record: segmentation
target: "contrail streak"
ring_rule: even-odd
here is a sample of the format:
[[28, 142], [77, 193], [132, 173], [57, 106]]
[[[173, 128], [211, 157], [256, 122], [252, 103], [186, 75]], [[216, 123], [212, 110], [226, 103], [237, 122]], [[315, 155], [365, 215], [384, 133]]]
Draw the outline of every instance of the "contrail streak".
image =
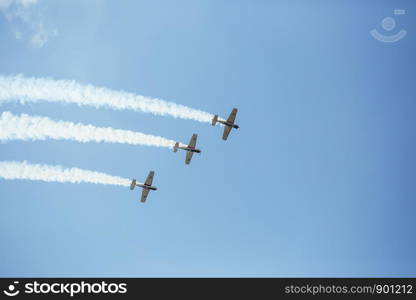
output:
[[164, 116], [169, 115], [178, 118], [195, 120], [201, 122], [206, 122], [210, 123], [213, 116], [206, 112], [159, 99], [151, 98], [122, 91], [116, 91], [101, 87], [80, 84], [74, 81], [66, 80], [55, 80], [47, 78], [33, 78], [24, 77], [20, 76], [0, 76], [0, 103], [20, 100], [22, 102], [34, 102], [41, 101], [71, 103], [83, 106], [92, 106], [97, 108], [104, 107], [120, 110], [129, 110], [140, 111]]
[[85, 183], [103, 184], [107, 185], [128, 186], [130, 185], [130, 180], [122, 177], [108, 175], [108, 174], [92, 171], [75, 168], [66, 169], [60, 166], [55, 166], [36, 164], [30, 164], [25, 161], [21, 162], [11, 161], [0, 162], [0, 177], [9, 180], [19, 179], [22, 180], [34, 180], [50, 182]]
[[96, 142], [119, 143], [134, 145], [141, 145], [161, 147], [174, 147], [175, 141], [158, 136], [149, 135], [137, 132], [126, 130], [114, 129], [110, 127], [96, 127], [92, 125], [84, 125], [79, 123], [75, 123], [62, 121], [55, 121], [46, 117], [32, 116], [25, 114], [17, 116], [9, 112], [3, 112], [0, 116], [0, 141], [19, 140], [42, 140], [51, 139], [60, 140], [62, 139], [80, 142]]

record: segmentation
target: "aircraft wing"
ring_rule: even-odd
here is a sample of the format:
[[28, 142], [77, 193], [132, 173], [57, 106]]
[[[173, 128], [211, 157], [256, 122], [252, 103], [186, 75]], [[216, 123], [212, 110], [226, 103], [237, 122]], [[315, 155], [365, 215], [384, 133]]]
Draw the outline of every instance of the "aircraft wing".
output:
[[142, 192], [141, 198], [141, 202], [144, 203], [146, 200], [149, 193], [149, 190], [147, 189], [143, 189]]
[[227, 140], [229, 134], [232, 128], [233, 127], [229, 126], [225, 125], [224, 127], [223, 138], [222, 136], [223, 140]]
[[234, 107], [227, 120], [227, 122], [228, 122], [233, 124], [236, 118], [237, 113], [237, 109], [235, 108]]
[[147, 178], [145, 182], [145, 184], [151, 186], [152, 184], [153, 179], [154, 175], [154, 171], [150, 171]]
[[186, 155], [186, 159], [185, 162], [186, 164], [190, 164], [193, 154], [193, 152], [188, 151]]
[[196, 145], [197, 138], [197, 134], [193, 134], [189, 143], [188, 147], [195, 147]]

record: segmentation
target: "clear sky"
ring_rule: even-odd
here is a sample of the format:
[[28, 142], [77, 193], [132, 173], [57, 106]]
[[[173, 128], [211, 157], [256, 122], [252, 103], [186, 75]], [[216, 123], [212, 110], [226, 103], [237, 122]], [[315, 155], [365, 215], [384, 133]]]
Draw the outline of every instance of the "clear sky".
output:
[[[225, 116], [235, 107], [239, 108], [237, 120], [242, 129], [231, 133], [228, 142], [221, 141], [221, 128], [202, 123], [142, 113], [44, 103], [23, 105], [15, 103], [0, 106], [0, 111], [46, 116], [55, 119], [139, 131], [187, 142], [193, 132], [198, 133], [202, 156], [195, 155], [191, 165], [184, 165], [184, 152], [174, 153], [165, 148], [63, 141], [9, 142], [0, 145], [0, 160], [13, 160], [81, 168], [141, 180], [153, 169], [156, 173], [154, 183], [159, 189], [149, 195], [147, 204], [139, 203], [139, 192], [111, 185], [46, 183], [33, 181], [0, 181], [0, 276], [414, 276], [416, 267], [415, 202], [416, 132], [415, 1], [329, 0], [243, 1], [180, 0], [176, 1], [63, 1], [41, 0], [23, 9], [25, 14], [3, 9], [0, 19], [0, 74], [72, 79], [84, 83], [156, 97]], [[408, 34], [397, 43], [383, 43], [369, 35], [372, 28], [388, 36], [404, 29]], [[394, 17], [397, 27], [390, 32], [383, 29], [380, 22], [386, 17]], [[406, 9], [406, 15], [393, 15], [393, 9]]]

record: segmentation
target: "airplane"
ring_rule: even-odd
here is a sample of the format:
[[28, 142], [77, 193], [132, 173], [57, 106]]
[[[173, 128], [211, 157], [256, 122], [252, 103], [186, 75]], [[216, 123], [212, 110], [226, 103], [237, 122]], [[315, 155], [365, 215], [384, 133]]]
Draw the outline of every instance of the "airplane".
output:
[[237, 129], [239, 129], [239, 125], [238, 125], [234, 123], [237, 113], [237, 108], [233, 108], [233, 109], [229, 116], [227, 120], [225, 121], [218, 119], [218, 115], [215, 115], [212, 120], [212, 126], [215, 126], [217, 122], [222, 124], [225, 125], [223, 134], [222, 138], [223, 140], [227, 140], [229, 134], [232, 128]]
[[130, 190], [132, 190], [137, 186], [142, 188], [143, 189], [141, 197], [141, 201], [143, 204], [146, 200], [150, 190], [152, 190], [156, 191], [157, 189], [157, 187], [152, 186], [152, 183], [154, 175], [154, 171], [150, 171], [144, 184], [137, 183], [136, 180], [137, 179], [133, 179], [130, 186]]
[[197, 138], [197, 134], [193, 134], [188, 146], [182, 147], [184, 146], [179, 146], [179, 142], [176, 142], [175, 146], [174, 144], [173, 152], [177, 152], [179, 148], [180, 149], [187, 151], [185, 162], [186, 164], [190, 164], [193, 154], [194, 153], [201, 153], [201, 150], [196, 148], [195, 149]]

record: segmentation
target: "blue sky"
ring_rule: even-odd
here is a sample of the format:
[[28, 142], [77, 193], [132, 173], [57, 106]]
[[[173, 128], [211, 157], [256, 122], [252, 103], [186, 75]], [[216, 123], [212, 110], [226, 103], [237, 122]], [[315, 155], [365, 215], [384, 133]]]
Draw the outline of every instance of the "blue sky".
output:
[[[138, 192], [114, 186], [0, 180], [0, 276], [414, 276], [416, 266], [415, 209], [416, 91], [415, 82], [415, 1], [292, 1], [122, 1], [60, 1], [44, 0], [30, 6], [25, 21], [0, 17], [0, 74], [73, 79], [81, 82], [160, 98], [225, 116], [235, 107], [240, 108], [237, 120], [242, 129], [232, 132], [227, 143], [221, 140], [221, 129], [207, 124], [135, 112], [42, 103], [24, 105], [13, 103], [1, 106], [0, 111], [47, 116], [53, 119], [140, 131], [186, 142], [194, 132], [199, 134], [199, 145], [203, 151], [188, 167], [184, 163], [184, 153], [173, 153], [168, 149], [115, 144], [79, 143], [67, 141], [11, 142], [0, 145], [1, 160], [19, 160], [87, 169], [143, 180], [149, 170], [156, 170], [155, 184], [160, 190], [150, 194], [146, 204], [138, 203]], [[368, 33], [374, 28], [387, 35], [395, 33], [402, 28], [409, 33], [401, 41], [388, 44], [376, 40]], [[396, 20], [397, 28], [391, 33], [384, 31], [379, 22], [389, 16]], [[47, 38], [41, 46], [31, 40], [41, 27]], [[406, 8], [406, 16], [393, 16], [393, 9]], [[22, 33], [16, 40], [16, 30]]]

